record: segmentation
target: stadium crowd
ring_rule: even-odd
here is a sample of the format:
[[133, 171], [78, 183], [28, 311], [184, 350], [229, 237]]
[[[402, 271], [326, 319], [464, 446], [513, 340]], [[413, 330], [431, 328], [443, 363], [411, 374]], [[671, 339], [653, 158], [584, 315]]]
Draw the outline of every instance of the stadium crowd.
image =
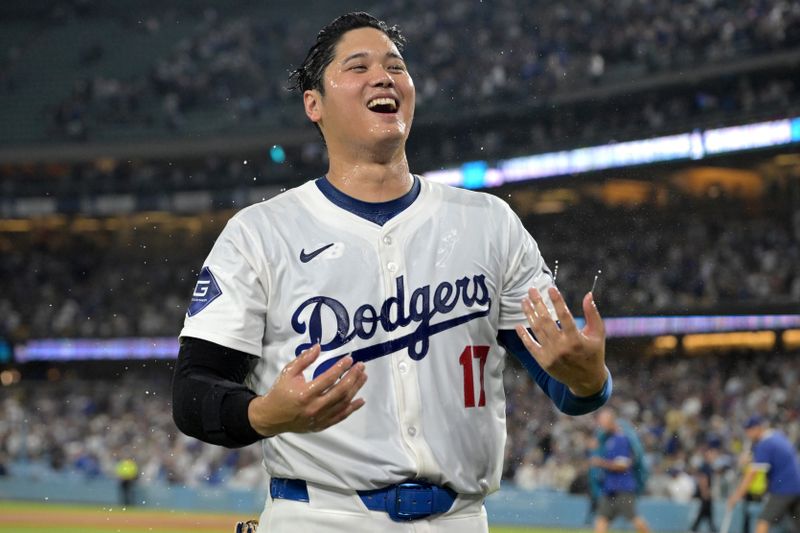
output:
[[[409, 155], [420, 172], [472, 159], [496, 159], [673, 133], [689, 131], [697, 127], [726, 125], [750, 120], [780, 118], [800, 111], [800, 84], [797, 70], [788, 72], [746, 75], [738, 77], [736, 83], [715, 81], [685, 89], [665, 89], [636, 94], [625, 93], [607, 100], [539, 107], [515, 116], [508, 116], [506, 111], [496, 110], [497, 115], [474, 119], [473, 123], [428, 128], [424, 125], [417, 126], [410, 140]], [[250, 174], [222, 167], [213, 181], [194, 179], [170, 168], [169, 178], [161, 184], [168, 189], [216, 188], [253, 185]], [[324, 168], [324, 147], [319, 139], [288, 145], [288, 162], [294, 175], [309, 177]], [[89, 166], [77, 167], [83, 174], [95, 174], [102, 189], [118, 192], [137, 192], [154, 167], [161, 171], [158, 164], [136, 166], [123, 174], [126, 179], [120, 180], [115, 172], [93, 172]], [[56, 129], [68, 135], [73, 131], [79, 131], [81, 137], [87, 137], [89, 126], [75, 123], [80, 115], [70, 111], [57, 114]], [[42, 192], [41, 180], [10, 179], [5, 184], [8, 193]], [[93, 108], [84, 101], [94, 90], [91, 84], [81, 85], [80, 107], [87, 110]], [[292, 105], [288, 114], [299, 122], [305, 117], [296, 105]], [[275, 179], [283, 169], [265, 168], [264, 177]], [[154, 115], [178, 123], [173, 111]], [[208, 164], [218, 166], [218, 160], [214, 157]], [[425, 120], [424, 107], [419, 117]], [[191, 133], [190, 127], [182, 133]]]
[[[541, 108], [531, 113], [497, 113], [465, 123], [435, 126], [417, 125], [409, 140], [409, 158], [414, 172], [425, 172], [473, 160], [493, 160], [606, 143], [686, 132], [702, 126], [714, 127], [756, 120], [783, 118], [800, 112], [800, 74], [793, 71], [765, 75], [744, 75], [730, 81], [689, 89], [666, 89], [640, 94], [624, 94], [612, 99]], [[320, 175], [327, 166], [326, 150], [319, 138], [282, 144], [285, 160], [277, 162], [263, 149], [236, 156], [212, 155], [206, 158], [118, 161], [99, 165], [93, 161], [67, 165], [35, 164], [0, 167], [0, 193], [7, 197], [49, 196], [59, 198], [89, 197], [101, 194], [122, 194], [153, 195], [171, 191], [243, 189], [305, 180]], [[296, 117], [303, 118], [302, 113], [296, 108]]]
[[22, 235], [0, 234], [0, 248], [3, 258], [0, 268], [0, 275], [5, 276], [3, 283], [5, 293], [0, 299], [0, 336], [14, 340], [55, 337], [115, 337], [175, 335], [182, 322], [190, 293], [203, 258], [216, 236], [210, 233], [190, 238], [188, 231], [160, 232], [156, 224], [119, 231], [102, 231], [83, 234], [64, 231], [47, 231], [35, 232], [21, 239]]
[[525, 220], [551, 265], [561, 257], [557, 281], [574, 309], [578, 309], [581, 296], [591, 286], [593, 275], [599, 271], [598, 302], [609, 315], [668, 312], [685, 313], [705, 307], [716, 307], [731, 310], [755, 304], [791, 304], [800, 301], [800, 208], [786, 204], [784, 209], [748, 213], [745, 205], [734, 199], [694, 200], [683, 198], [675, 201], [683, 204], [655, 210], [645, 205], [634, 208], [609, 208], [600, 204], [587, 202], [568, 212], [547, 217], [532, 217]]
[[[114, 379], [85, 380], [67, 369], [51, 382], [25, 381], [5, 388], [0, 405], [0, 458], [5, 457], [7, 474], [46, 478], [55, 474], [83, 477], [114, 476], [114, 465], [123, 457], [133, 457], [139, 465], [139, 483], [198, 487], [217, 486], [245, 489], [263, 488], [265, 479], [257, 446], [236, 450], [213, 447], [185, 436], [174, 428], [169, 409], [169, 372], [136, 369], [134, 365]], [[723, 497], [736, 477], [737, 459], [744, 446], [741, 422], [754, 412], [765, 416], [795, 442], [800, 442], [800, 352], [768, 353], [733, 352], [695, 357], [623, 355], [610, 350], [607, 362], [615, 375], [615, 391], [611, 405], [636, 428], [644, 444], [650, 472], [647, 494], [669, 498], [686, 497], [672, 486], [679, 473], [692, 473], [699, 464], [704, 446], [717, 446], [722, 453], [717, 462], [716, 496]], [[521, 487], [585, 493], [587, 461], [595, 428], [593, 416], [571, 417], [560, 415], [519, 365], [510, 361], [506, 373], [508, 432], [504, 479]]]
[[[800, 43], [800, 6], [785, 0], [753, 0], [731, 3], [720, 0], [631, 2], [576, 1], [553, 3], [510, 0], [489, 4], [464, 0], [448, 4], [446, 11], [430, 0], [397, 0], [374, 5], [373, 13], [401, 26], [412, 45], [405, 54], [417, 81], [417, 102], [421, 118], [481, 104], [503, 108], [546, 101], [555, 94], [580, 88], [633, 79], [793, 49]], [[110, 124], [135, 125], [191, 133], [186, 117], [198, 111], [227, 126], [263, 120], [276, 127], [303, 123], [297, 97], [286, 90], [287, 68], [301, 61], [313, 30], [305, 20], [289, 24], [281, 16], [223, 13], [209, 7], [197, 18], [192, 35], [177, 42], [166, 56], [155, 58], [147, 74], [115, 77], [100, 75], [78, 80], [72, 91], [53, 107], [50, 113], [56, 134], [80, 140], [93, 137], [92, 128]], [[776, 75], [776, 80], [749, 87], [689, 91], [686, 95], [666, 101], [652, 96], [646, 108], [635, 106], [623, 113], [620, 124], [661, 123], [662, 117], [683, 118], [724, 105], [745, 111], [761, 100], [787, 99], [797, 92], [797, 85]], [[126, 13], [128, 31], [167, 32], [173, 11], [138, 17]], [[570, 123], [553, 119], [536, 125], [549, 140]], [[602, 121], [579, 127], [584, 132], [610, 131]]]
[[[606, 316], [660, 312], [687, 313], [717, 308], [734, 309], [733, 305], [762, 306], [789, 305], [800, 300], [800, 207], [785, 201], [774, 206], [747, 211], [734, 200], [711, 199], [693, 202], [681, 197], [673, 204], [660, 208], [647, 204], [638, 208], [612, 207], [588, 200], [560, 214], [527, 216], [524, 221], [553, 269], [558, 260], [557, 281], [572, 309], [579, 309], [580, 298], [589, 287], [596, 272], [602, 270], [595, 294]], [[94, 231], [42, 230], [23, 233], [0, 233], [0, 284], [0, 336], [17, 343], [33, 338], [88, 337], [173, 336], [179, 331], [196, 276], [207, 252], [230, 213], [218, 213], [216, 222], [197, 232], [188, 228], [164, 229], [155, 221], [121, 229], [98, 229]]]
[[[232, 451], [207, 445], [183, 435], [174, 427], [168, 400], [170, 393], [168, 376], [149, 380], [132, 368], [121, 380], [82, 380], [73, 373], [57, 382], [6, 388], [2, 402], [0, 429], [0, 457], [6, 456], [9, 474], [43, 478], [58, 473], [91, 479], [101, 477], [114, 478], [117, 462], [125, 458], [132, 458], [137, 462], [141, 481], [147, 483], [179, 483], [189, 486], [225, 484], [233, 488], [257, 487], [253, 473], [257, 466], [257, 481], [264, 481], [257, 447]], [[46, 387], [49, 393], [44, 395], [34, 392], [38, 387]]]

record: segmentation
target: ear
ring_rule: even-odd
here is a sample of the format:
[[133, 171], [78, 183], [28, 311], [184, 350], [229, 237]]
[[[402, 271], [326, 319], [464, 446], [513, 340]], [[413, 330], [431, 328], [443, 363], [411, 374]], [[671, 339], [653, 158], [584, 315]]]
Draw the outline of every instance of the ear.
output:
[[304, 106], [306, 114], [311, 121], [315, 123], [320, 123], [322, 116], [322, 96], [318, 90], [313, 89], [311, 90], [306, 90], [303, 94]]

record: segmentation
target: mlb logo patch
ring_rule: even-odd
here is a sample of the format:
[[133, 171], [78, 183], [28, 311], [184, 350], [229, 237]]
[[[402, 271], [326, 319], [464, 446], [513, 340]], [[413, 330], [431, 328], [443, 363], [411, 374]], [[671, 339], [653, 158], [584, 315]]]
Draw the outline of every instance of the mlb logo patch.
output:
[[204, 309], [214, 300], [222, 294], [222, 292], [216, 280], [208, 267], [204, 267], [201, 271], [192, 295], [191, 302], [188, 308], [187, 313], [189, 317], [194, 316]]

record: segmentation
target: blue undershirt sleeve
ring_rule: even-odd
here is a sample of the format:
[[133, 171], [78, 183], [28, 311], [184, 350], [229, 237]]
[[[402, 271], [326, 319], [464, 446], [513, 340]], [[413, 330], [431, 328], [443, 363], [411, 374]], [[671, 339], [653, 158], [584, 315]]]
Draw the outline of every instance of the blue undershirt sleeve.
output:
[[574, 395], [566, 385], [551, 377], [538, 363], [525, 347], [514, 330], [499, 330], [497, 338], [501, 345], [519, 361], [530, 375], [561, 412], [573, 416], [586, 414], [596, 410], [605, 404], [611, 395], [613, 387], [613, 383], [610, 371], [606, 368], [608, 377], [600, 391], [590, 396], [582, 397]]

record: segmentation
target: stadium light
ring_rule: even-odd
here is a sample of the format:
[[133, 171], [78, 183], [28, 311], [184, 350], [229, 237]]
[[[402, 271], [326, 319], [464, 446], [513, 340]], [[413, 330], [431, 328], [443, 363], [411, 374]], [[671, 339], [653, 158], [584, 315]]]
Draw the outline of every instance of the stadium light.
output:
[[277, 164], [283, 164], [286, 160], [286, 156], [284, 148], [280, 145], [273, 145], [270, 149], [269, 153], [272, 161]]
[[761, 349], [769, 349], [775, 346], [776, 335], [774, 331], [754, 331], [750, 332], [710, 333], [686, 335], [682, 341], [684, 350], [689, 353], [713, 349], [746, 348]]
[[782, 342], [785, 349], [795, 349], [800, 348], [800, 329], [791, 329], [783, 332], [782, 337]]
[[456, 168], [441, 169], [424, 173], [425, 179], [471, 189], [490, 188], [511, 183], [611, 169], [681, 160], [699, 160], [711, 156], [755, 149], [775, 147], [800, 142], [800, 116], [771, 121], [702, 130], [695, 130], [680, 134], [621, 142], [526, 156], [496, 161], [494, 167], [485, 161], [468, 162]]

